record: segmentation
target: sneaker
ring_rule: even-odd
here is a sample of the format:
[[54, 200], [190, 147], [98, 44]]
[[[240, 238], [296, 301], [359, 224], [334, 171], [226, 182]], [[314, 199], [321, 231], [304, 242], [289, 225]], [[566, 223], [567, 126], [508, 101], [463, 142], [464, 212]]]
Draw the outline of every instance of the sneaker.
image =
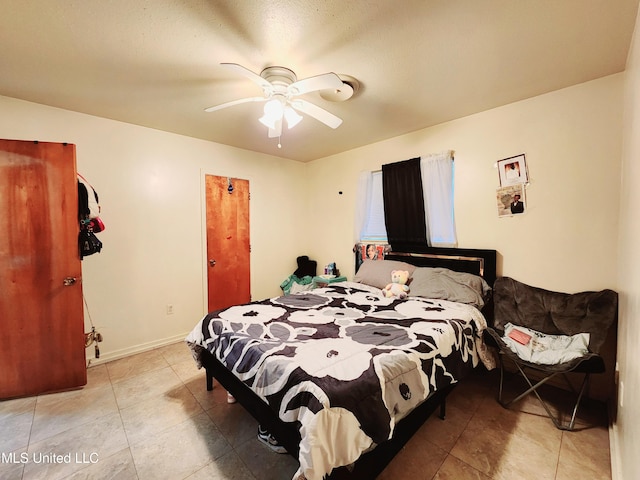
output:
[[236, 403], [236, 400], [234, 396], [227, 392], [227, 403], [232, 404]]
[[258, 425], [258, 439], [276, 453], [283, 454], [288, 453], [284, 446], [280, 445], [276, 439], [266, 430], [262, 426]]

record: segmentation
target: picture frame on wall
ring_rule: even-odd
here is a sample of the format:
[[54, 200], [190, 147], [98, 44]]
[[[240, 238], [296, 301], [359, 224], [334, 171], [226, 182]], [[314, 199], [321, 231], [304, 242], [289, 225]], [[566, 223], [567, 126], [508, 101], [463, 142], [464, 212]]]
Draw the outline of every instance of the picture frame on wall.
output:
[[528, 183], [528, 174], [525, 156], [525, 154], [522, 154], [510, 157], [497, 161], [500, 182], [500, 186], [503, 187], [512, 185]]
[[354, 250], [356, 254], [356, 271], [362, 263], [364, 259], [375, 260], [384, 260], [385, 257], [391, 250], [389, 243], [363, 242], [355, 245]]
[[525, 194], [525, 184], [516, 184], [498, 188], [496, 191], [496, 199], [498, 214], [499, 217], [513, 216], [525, 213], [527, 208]]

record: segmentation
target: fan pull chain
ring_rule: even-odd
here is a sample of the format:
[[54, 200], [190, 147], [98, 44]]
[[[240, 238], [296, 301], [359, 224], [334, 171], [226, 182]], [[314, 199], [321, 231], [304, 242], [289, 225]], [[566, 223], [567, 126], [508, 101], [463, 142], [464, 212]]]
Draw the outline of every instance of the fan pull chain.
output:
[[282, 148], [281, 141], [281, 136], [278, 136], [278, 142], [277, 146], [280, 150]]

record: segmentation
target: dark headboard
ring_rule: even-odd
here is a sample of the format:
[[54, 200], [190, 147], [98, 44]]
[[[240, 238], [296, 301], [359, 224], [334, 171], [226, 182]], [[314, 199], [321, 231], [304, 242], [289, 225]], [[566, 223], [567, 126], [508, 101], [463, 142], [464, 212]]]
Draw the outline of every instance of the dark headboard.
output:
[[496, 250], [480, 249], [449, 248], [435, 247], [429, 247], [418, 253], [412, 252], [397, 252], [389, 251], [384, 257], [385, 260], [394, 260], [403, 261], [417, 266], [428, 267], [443, 267], [451, 270], [470, 273], [477, 275], [482, 276], [491, 287], [496, 279], [496, 262], [497, 254]]

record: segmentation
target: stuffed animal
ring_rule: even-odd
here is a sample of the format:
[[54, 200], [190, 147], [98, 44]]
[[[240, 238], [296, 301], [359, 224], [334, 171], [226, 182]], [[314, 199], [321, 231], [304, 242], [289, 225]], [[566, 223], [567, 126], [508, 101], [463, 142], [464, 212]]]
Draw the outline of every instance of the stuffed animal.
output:
[[405, 270], [393, 270], [391, 273], [391, 279], [392, 283], [388, 284], [383, 290], [384, 297], [390, 298], [392, 297], [405, 298], [408, 296], [409, 288], [406, 284], [409, 278], [409, 272]]

